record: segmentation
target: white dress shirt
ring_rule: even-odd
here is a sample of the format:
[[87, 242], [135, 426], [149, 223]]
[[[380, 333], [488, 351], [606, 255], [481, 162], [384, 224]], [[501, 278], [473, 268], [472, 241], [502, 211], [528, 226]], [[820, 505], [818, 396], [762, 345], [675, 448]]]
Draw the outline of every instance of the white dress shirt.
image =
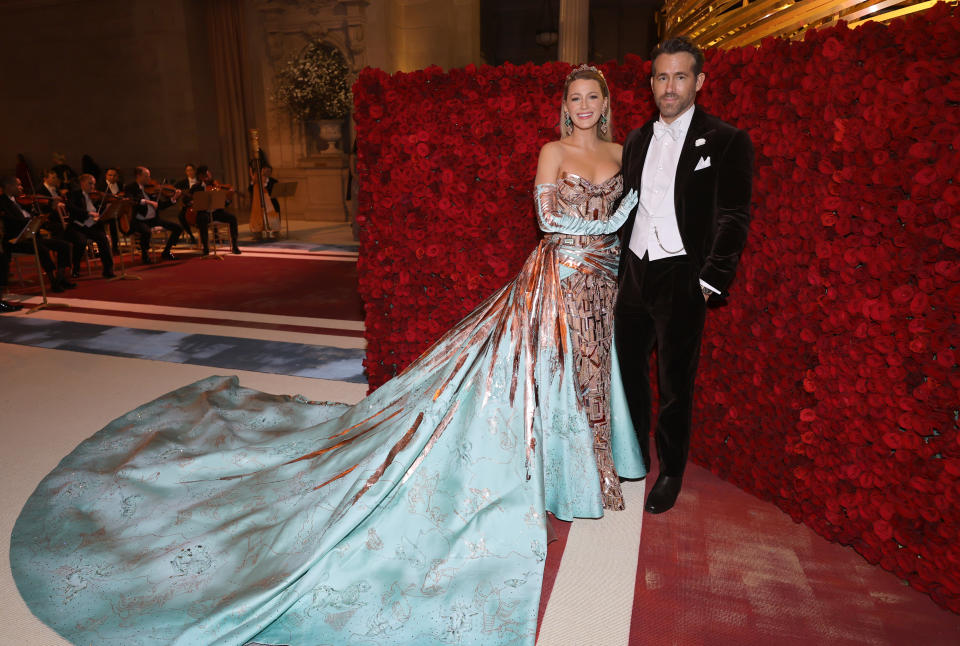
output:
[[87, 211], [88, 215], [87, 219], [82, 222], [83, 227], [91, 227], [95, 224], [95, 219], [89, 214], [92, 212], [97, 212], [97, 209], [93, 203], [88, 193], [83, 192], [83, 196], [85, 201], [85, 207]]
[[637, 216], [628, 247], [641, 259], [646, 253], [651, 261], [686, 254], [678, 227], [674, 198], [676, 173], [680, 154], [696, 106], [692, 106], [670, 124], [665, 124], [662, 119], [655, 124], [655, 131], [646, 155], [643, 170]]
[[[640, 258], [647, 254], [650, 262], [670, 257], [686, 255], [679, 229], [675, 208], [675, 181], [680, 154], [695, 110], [694, 104], [669, 125], [660, 120], [654, 124], [654, 133], [644, 163], [637, 214], [629, 243], [630, 250]], [[719, 290], [700, 279], [700, 285], [719, 295]]]
[[[151, 204], [147, 204], [146, 214], [137, 214], [136, 218], [140, 220], [146, 220], [154, 218], [156, 215], [156, 208]], [[150, 201], [149, 197], [145, 194], [143, 185], [138, 185], [141, 191], [144, 195], [144, 198], [142, 198], [140, 203], [144, 204]]]

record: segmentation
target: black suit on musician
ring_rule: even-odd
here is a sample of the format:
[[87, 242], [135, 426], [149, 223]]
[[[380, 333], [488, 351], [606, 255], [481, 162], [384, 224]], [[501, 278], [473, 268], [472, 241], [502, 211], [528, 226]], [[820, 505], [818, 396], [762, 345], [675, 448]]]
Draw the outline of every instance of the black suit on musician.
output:
[[[103, 223], [99, 221], [91, 222], [90, 207], [92, 206], [95, 211], [99, 209], [99, 205], [91, 199], [89, 206], [83, 190], [75, 190], [68, 194], [67, 207], [70, 220], [69, 227], [82, 242], [80, 249], [84, 249], [89, 241], [96, 242], [101, 261], [104, 276], [110, 278], [113, 274], [113, 261], [110, 243]], [[83, 255], [75, 250], [73, 260], [73, 273], [78, 275]]]
[[[657, 345], [659, 406], [655, 437], [662, 475], [682, 477], [688, 456], [695, 379], [706, 312], [701, 279], [726, 296], [747, 238], [752, 180], [753, 148], [748, 134], [695, 107], [678, 161], [674, 189], [674, 205], [679, 231], [686, 254], [650, 261], [647, 254], [641, 259], [628, 247], [638, 212], [633, 212], [623, 228], [618, 297], [615, 313], [616, 343], [622, 375], [634, 425], [639, 436], [645, 462], [650, 465], [649, 441], [651, 401], [648, 357]], [[641, 178], [654, 130], [652, 120], [629, 134], [623, 152], [624, 194], [630, 189], [642, 190]], [[711, 164], [695, 171], [705, 158]]]
[[[24, 212], [18, 204], [5, 195], [0, 195], [0, 217], [2, 217], [4, 233], [2, 244], [7, 254], [14, 252], [33, 254], [33, 245], [28, 238], [16, 244], [11, 243], [11, 239], [16, 238], [30, 220], [30, 215]], [[53, 238], [44, 238], [37, 235], [37, 245], [41, 267], [47, 272], [52, 275], [58, 267], [65, 272], [70, 265], [71, 253], [70, 245], [61, 239]], [[57, 256], [56, 265], [51, 258], [51, 251]]]
[[[209, 253], [209, 224], [211, 220], [226, 223], [229, 228], [232, 248], [235, 253], [239, 253], [238, 246], [238, 222], [236, 216], [222, 209], [215, 209], [212, 214], [207, 211], [197, 211], [197, 225], [204, 254]], [[196, 184], [189, 190], [192, 197], [196, 192], [206, 190], [206, 185], [203, 183]]]
[[[48, 205], [39, 207], [41, 212], [48, 215], [41, 228], [49, 233], [51, 237], [65, 240], [75, 247], [79, 241], [70, 235], [69, 229], [65, 227], [65, 223], [61, 217], [55, 205], [55, 202], [51, 201]], [[36, 193], [41, 196], [62, 199], [59, 193], [56, 189], [49, 189], [45, 183], [41, 182], [36, 189]], [[27, 209], [31, 210], [32, 206]]]
[[152, 216], [150, 206], [141, 202], [145, 200], [153, 200], [150, 196], [146, 195], [141, 187], [136, 181], [127, 185], [124, 189], [124, 193], [132, 200], [133, 208], [133, 216], [131, 220], [131, 229], [139, 238], [143, 262], [150, 262], [148, 256], [152, 227], [162, 227], [170, 232], [163, 253], [169, 256], [172, 246], [178, 242], [182, 233], [182, 229], [178, 224], [164, 220], [159, 217], [159, 211], [171, 205], [170, 199], [159, 196], [157, 208], [152, 210]]
[[[191, 225], [187, 220], [186, 215], [189, 208], [189, 201], [186, 196], [190, 195], [192, 187], [189, 182], [189, 178], [185, 177], [174, 184], [175, 188], [180, 189], [185, 197], [183, 201], [182, 207], [178, 215], [178, 220], [185, 233], [189, 236], [191, 244], [195, 244], [195, 238], [191, 229]], [[194, 186], [200, 185], [200, 181], [196, 181]]]
[[[112, 244], [112, 251], [115, 255], [120, 253], [119, 247], [120, 235], [119, 224], [117, 218], [112, 218], [107, 224]], [[101, 181], [97, 186], [97, 190], [115, 195], [123, 193], [123, 185], [118, 182], [114, 192], [105, 181]]]

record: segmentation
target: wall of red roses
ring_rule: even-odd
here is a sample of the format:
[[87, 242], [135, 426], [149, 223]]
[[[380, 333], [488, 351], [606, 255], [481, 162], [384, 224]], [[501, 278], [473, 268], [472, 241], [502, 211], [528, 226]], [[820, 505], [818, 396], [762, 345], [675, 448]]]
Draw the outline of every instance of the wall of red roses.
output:
[[[759, 48], [707, 52], [707, 80], [697, 104], [750, 132], [757, 152], [751, 236], [728, 305], [711, 310], [703, 351], [692, 456], [697, 463], [777, 506], [830, 540], [849, 546], [955, 612], [960, 612], [960, 396], [960, 109], [960, 14], [942, 5], [918, 17], [848, 30], [844, 25], [808, 34], [802, 43], [769, 39]], [[570, 66], [558, 63], [441, 71], [438, 67], [394, 76], [366, 69], [355, 86], [360, 182], [360, 289], [366, 305], [367, 371], [372, 389], [398, 372], [487, 295], [510, 279], [537, 241], [531, 189], [540, 145], [556, 137], [561, 87]], [[616, 140], [655, 114], [648, 85], [649, 64], [635, 57], [622, 64], [602, 65], [612, 91]]]

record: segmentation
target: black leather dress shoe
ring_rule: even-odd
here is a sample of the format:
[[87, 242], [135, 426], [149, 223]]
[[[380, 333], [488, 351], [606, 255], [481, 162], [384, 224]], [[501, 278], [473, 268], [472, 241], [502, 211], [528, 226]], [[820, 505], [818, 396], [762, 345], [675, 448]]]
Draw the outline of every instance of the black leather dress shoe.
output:
[[231, 251], [231, 253], [235, 255], [239, 255], [242, 253], [239, 247], [238, 246], [234, 246]]
[[682, 483], [682, 476], [668, 476], [661, 474], [657, 479], [648, 496], [646, 502], [645, 509], [648, 513], [655, 514], [663, 513], [673, 507], [681, 489]]
[[106, 279], [115, 278], [116, 274], [112, 271], [104, 271], [102, 275], [102, 277]]
[[170, 251], [166, 251], [161, 254], [161, 259], [166, 260], [174, 260], [176, 259], [174, 255]]
[[11, 303], [6, 301], [0, 300], [0, 313], [10, 313], [22, 310], [23, 306], [18, 304]]

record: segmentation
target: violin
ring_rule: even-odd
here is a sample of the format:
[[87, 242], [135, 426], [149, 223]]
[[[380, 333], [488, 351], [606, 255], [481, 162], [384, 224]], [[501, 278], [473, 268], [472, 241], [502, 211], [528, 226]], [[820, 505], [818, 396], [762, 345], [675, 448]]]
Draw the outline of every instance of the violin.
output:
[[207, 186], [207, 190], [216, 190], [233, 191], [234, 187], [229, 184], [224, 184], [214, 180], [212, 184]]
[[47, 206], [55, 202], [60, 201], [60, 198], [55, 198], [49, 195], [34, 194], [30, 195], [23, 194], [17, 196], [14, 198], [17, 203], [22, 206], [31, 206], [35, 204], [42, 206]]
[[123, 192], [116, 194], [111, 193], [107, 191], [101, 191], [97, 190], [88, 194], [91, 200], [95, 202], [102, 202], [111, 203], [121, 201], [129, 201], [130, 199]]
[[155, 182], [151, 182], [144, 185], [144, 193], [152, 197], [162, 196], [171, 197], [179, 190], [171, 184], [162, 184]]

